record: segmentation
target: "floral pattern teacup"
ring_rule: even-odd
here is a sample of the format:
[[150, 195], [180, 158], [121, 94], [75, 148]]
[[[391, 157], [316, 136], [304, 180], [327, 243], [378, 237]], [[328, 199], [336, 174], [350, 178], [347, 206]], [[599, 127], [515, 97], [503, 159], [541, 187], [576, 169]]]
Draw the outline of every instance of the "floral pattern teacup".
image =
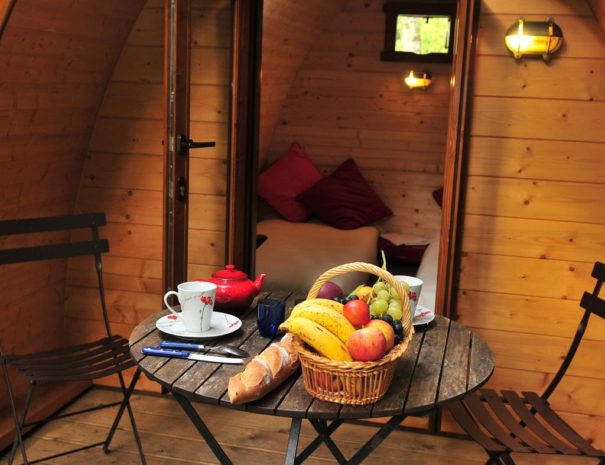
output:
[[[216, 291], [217, 287], [214, 283], [199, 281], [181, 283], [177, 287], [177, 291], [168, 291], [164, 296], [164, 301], [168, 309], [181, 320], [187, 331], [195, 333], [202, 333], [209, 330], [212, 317], [213, 309], [216, 298]], [[169, 295], [176, 295], [182, 311], [178, 312], [167, 303]]]

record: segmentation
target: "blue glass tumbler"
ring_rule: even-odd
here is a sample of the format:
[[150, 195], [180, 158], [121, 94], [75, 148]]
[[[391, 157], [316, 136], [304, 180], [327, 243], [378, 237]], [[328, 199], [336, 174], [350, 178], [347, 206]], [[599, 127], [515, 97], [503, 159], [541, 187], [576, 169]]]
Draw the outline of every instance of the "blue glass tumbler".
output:
[[277, 299], [267, 298], [259, 301], [257, 308], [257, 320], [260, 336], [271, 338], [277, 334], [278, 328], [285, 318], [285, 301]]

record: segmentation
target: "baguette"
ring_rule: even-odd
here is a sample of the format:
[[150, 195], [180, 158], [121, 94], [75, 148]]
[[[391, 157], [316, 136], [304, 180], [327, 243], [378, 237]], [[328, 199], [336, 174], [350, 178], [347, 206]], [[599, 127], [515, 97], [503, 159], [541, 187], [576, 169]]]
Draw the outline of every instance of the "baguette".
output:
[[231, 377], [228, 384], [228, 393], [231, 404], [239, 404], [249, 402], [259, 399], [277, 387], [291, 375], [297, 369], [299, 362], [297, 353], [293, 346], [291, 334], [286, 334], [279, 342], [273, 343], [262, 352], [249, 361], [243, 371]]

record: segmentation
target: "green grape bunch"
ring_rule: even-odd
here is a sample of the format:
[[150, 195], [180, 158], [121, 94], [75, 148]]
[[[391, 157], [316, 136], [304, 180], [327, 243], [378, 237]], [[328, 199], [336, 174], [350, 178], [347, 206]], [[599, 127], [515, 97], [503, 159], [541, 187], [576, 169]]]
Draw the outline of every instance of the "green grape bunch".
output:
[[[403, 307], [401, 299], [395, 287], [391, 286], [384, 280], [378, 279], [372, 288], [371, 297], [369, 303], [371, 317], [375, 319], [383, 319], [393, 326], [396, 334], [396, 342], [400, 342], [404, 338], [401, 322], [403, 318]], [[383, 262], [382, 267], [386, 272], [386, 258], [383, 250], [382, 252]], [[405, 289], [406, 284], [402, 283]]]

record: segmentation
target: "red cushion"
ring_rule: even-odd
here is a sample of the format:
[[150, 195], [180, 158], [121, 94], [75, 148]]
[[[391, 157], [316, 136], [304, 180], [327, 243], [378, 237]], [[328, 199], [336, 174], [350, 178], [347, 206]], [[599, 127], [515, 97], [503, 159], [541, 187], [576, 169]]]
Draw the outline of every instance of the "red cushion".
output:
[[408, 245], [406, 244], [396, 245], [383, 237], [379, 237], [378, 242], [378, 251], [382, 250], [385, 252], [387, 264], [395, 262], [396, 263], [401, 263], [399, 262], [420, 264], [423, 255], [428, 245]]
[[368, 225], [393, 213], [382, 201], [363, 177], [353, 159], [349, 159], [344, 162], [331, 174], [309, 188], [297, 197], [311, 212], [324, 222], [339, 229], [352, 229]]
[[321, 174], [309, 159], [300, 144], [293, 144], [288, 151], [265, 171], [258, 176], [258, 195], [261, 197], [285, 219], [292, 222], [303, 222], [309, 219], [311, 213], [302, 203], [297, 200], [296, 196], [323, 178]]

